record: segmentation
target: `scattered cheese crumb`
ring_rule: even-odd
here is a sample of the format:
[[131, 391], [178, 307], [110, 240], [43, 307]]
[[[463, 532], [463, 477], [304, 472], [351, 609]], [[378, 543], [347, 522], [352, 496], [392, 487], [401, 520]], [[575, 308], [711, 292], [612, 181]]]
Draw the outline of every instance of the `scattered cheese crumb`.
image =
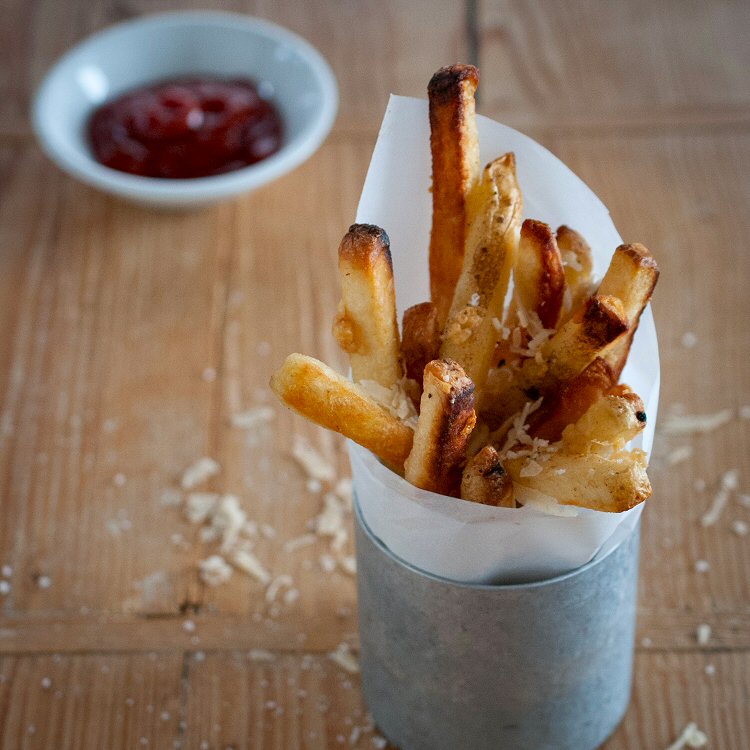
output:
[[196, 628], [196, 623], [192, 620], [189, 619], [182, 622], [182, 627], [184, 631], [190, 633], [195, 632]]
[[334, 488], [334, 492], [347, 506], [351, 506], [353, 499], [353, 486], [352, 479], [347, 477], [339, 479]]
[[706, 488], [706, 482], [704, 478], [698, 478], [693, 481], [693, 489], [698, 492], [703, 492]]
[[217, 371], [212, 367], [206, 367], [202, 372], [201, 376], [204, 381], [209, 383], [215, 381], [217, 376]]
[[292, 456], [306, 473], [310, 479], [311, 478], [329, 482], [335, 478], [335, 473], [333, 467], [325, 461], [318, 451], [314, 449], [310, 443], [300, 436], [295, 434], [293, 442]]
[[193, 492], [187, 496], [184, 508], [184, 512], [187, 520], [194, 524], [199, 524], [205, 522], [211, 515], [215, 508], [219, 498], [218, 493]]
[[380, 736], [375, 736], [371, 738], [371, 743], [376, 750], [383, 750], [388, 746], [388, 741], [384, 737]]
[[248, 653], [248, 657], [251, 661], [260, 662], [269, 662], [275, 660], [275, 655], [271, 652], [267, 650], [263, 649], [251, 649]]
[[247, 520], [247, 514], [240, 506], [238, 497], [228, 494], [222, 496], [211, 518], [211, 528], [215, 530], [221, 539], [221, 552], [227, 552], [234, 547], [240, 534], [244, 527]]
[[643, 637], [641, 641], [641, 645], [645, 648], [650, 648], [652, 645], [652, 639], [648, 637]]
[[263, 424], [267, 424], [273, 420], [275, 416], [274, 410], [268, 406], [260, 406], [239, 413], [233, 414], [230, 419], [231, 425], [236, 428], [248, 430], [254, 429]]
[[122, 473], [116, 473], [113, 478], [113, 482], [116, 486], [121, 487], [125, 485], [127, 481], [126, 476]]
[[313, 534], [309, 534], [291, 539], [284, 543], [283, 550], [288, 553], [304, 547], [312, 545], [317, 542], [317, 537]]
[[282, 574], [278, 576], [269, 584], [265, 594], [266, 601], [270, 603], [275, 600], [278, 593], [283, 586], [288, 588], [293, 586], [293, 580], [289, 574]]
[[715, 674], [716, 670], [714, 663], [710, 663], [706, 665], [704, 670], [707, 675], [712, 676]]
[[9, 594], [11, 590], [11, 586], [8, 581], [4, 580], [0, 580], [0, 596], [5, 596]]
[[322, 483], [318, 479], [310, 478], [306, 480], [306, 490], [311, 494], [315, 495], [319, 494], [322, 490]]
[[702, 526], [707, 527], [715, 524], [718, 520], [729, 499], [730, 493], [738, 487], [738, 473], [735, 469], [724, 472], [720, 480], [720, 487], [710, 507], [701, 519]]
[[269, 356], [272, 350], [270, 343], [265, 341], [262, 341], [257, 344], [256, 350], [259, 356], [264, 358]]
[[218, 586], [228, 581], [232, 575], [232, 569], [220, 555], [212, 555], [204, 560], [200, 561], [199, 565], [200, 577], [203, 582], [210, 586]]
[[666, 459], [668, 465], [673, 466], [688, 460], [693, 456], [694, 450], [693, 446], [688, 445], [684, 445], [676, 448], [669, 453]]
[[161, 505], [165, 507], [174, 507], [179, 506], [182, 502], [182, 493], [175, 489], [167, 489], [162, 492], [160, 500]]
[[740, 494], [738, 498], [739, 503], [744, 507], [749, 508], [750, 508], [750, 494]]
[[260, 527], [261, 534], [268, 539], [273, 539], [277, 536], [277, 532], [275, 528], [270, 525], [266, 523], [262, 523]]
[[340, 567], [349, 575], [356, 575], [356, 558], [352, 556], [345, 556], [339, 560]]
[[700, 748], [706, 746], [708, 742], [707, 736], [701, 731], [700, 731], [695, 723], [691, 722], [685, 728], [676, 741], [666, 749], [669, 750], [681, 750], [686, 747], [693, 749]]
[[13, 570], [12, 566], [8, 565], [3, 565], [0, 571], [3, 577], [8, 578], [10, 578], [13, 574]]
[[744, 405], [740, 407], [739, 412], [740, 418], [744, 420], [750, 420], [750, 405]]
[[730, 422], [733, 416], [733, 411], [728, 408], [712, 414], [700, 415], [672, 415], [667, 417], [662, 425], [661, 430], [662, 434], [675, 436], [696, 433], [707, 433], [719, 428]]
[[478, 292], [474, 292], [471, 296], [470, 301], [469, 299], [469, 304], [471, 307], [475, 307], [479, 306], [480, 300], [480, 296]]
[[710, 564], [707, 560], [700, 559], [695, 562], [695, 571], [699, 573], [703, 573], [707, 572], [710, 568]]
[[739, 536], [746, 536], [750, 530], [747, 523], [742, 520], [736, 520], [732, 522], [731, 527], [732, 531]]
[[324, 507], [322, 512], [315, 518], [314, 525], [316, 533], [320, 536], [327, 536], [333, 539], [332, 547], [336, 550], [340, 550], [345, 543], [348, 536], [345, 526], [345, 509], [342, 502], [335, 493], [329, 492], [324, 495]]
[[684, 348], [689, 349], [694, 348], [698, 340], [696, 335], [692, 331], [688, 331], [683, 334], [681, 339], [681, 343]]
[[216, 461], [208, 457], [204, 457], [199, 459], [184, 472], [181, 479], [181, 485], [183, 489], [189, 490], [213, 476], [219, 473], [220, 467]]
[[329, 653], [328, 657], [346, 671], [352, 674], [358, 673], [360, 671], [358, 659], [352, 651], [350, 646], [345, 642], [341, 642], [334, 651]]
[[232, 554], [231, 561], [233, 565], [249, 575], [253, 576], [265, 586], [269, 584], [271, 580], [271, 575], [263, 566], [255, 555], [246, 550], [241, 549], [236, 551]]
[[43, 677], [40, 684], [42, 688], [46, 690], [51, 688], [52, 682], [51, 678], [49, 677]]
[[319, 558], [319, 562], [322, 569], [326, 573], [330, 573], [334, 571], [336, 567], [336, 560], [330, 555], [326, 554], [322, 554]]
[[537, 461], [531, 458], [524, 464], [519, 473], [521, 477], [532, 477], [537, 475], [542, 472], [543, 468], [541, 464]]
[[294, 588], [290, 588], [284, 593], [283, 598], [285, 604], [290, 605], [297, 601], [299, 599], [300, 593], [298, 589]]
[[51, 587], [52, 581], [50, 577], [45, 575], [41, 575], [37, 580], [37, 584], [40, 589], [47, 589]]
[[696, 632], [696, 638], [699, 645], [705, 645], [710, 641], [711, 635], [712, 630], [709, 624], [703, 623], [698, 626]]

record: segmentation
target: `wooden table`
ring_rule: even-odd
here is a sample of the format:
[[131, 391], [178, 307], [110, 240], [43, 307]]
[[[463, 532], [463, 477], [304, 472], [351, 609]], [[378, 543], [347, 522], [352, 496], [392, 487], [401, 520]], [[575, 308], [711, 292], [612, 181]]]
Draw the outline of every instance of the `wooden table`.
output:
[[[330, 572], [326, 539], [289, 553], [284, 543], [305, 533], [322, 504], [288, 454], [293, 434], [305, 435], [344, 477], [349, 469], [339, 441], [275, 406], [275, 420], [256, 431], [233, 428], [230, 415], [270, 402], [266, 382], [287, 352], [298, 349], [344, 367], [329, 331], [339, 291], [334, 269], [336, 244], [351, 221], [388, 92], [421, 96], [434, 69], [453, 60], [477, 62], [483, 74], [479, 111], [527, 132], [562, 158], [602, 197], [625, 239], [643, 241], [658, 256], [663, 271], [654, 306], [662, 348], [662, 415], [680, 403], [691, 414], [732, 409], [730, 422], [709, 434], [663, 441], [662, 460], [652, 471], [655, 493], [645, 513], [635, 687], [631, 710], [606, 749], [666, 748], [692, 720], [708, 735], [710, 748], [747, 748], [750, 739], [750, 536], [742, 536], [750, 515], [739, 494], [750, 493], [750, 376], [749, 237], [750, 168], [750, 4], [743, 2], [440, 2], [227, 2], [222, 7], [270, 18], [306, 36], [328, 57], [340, 81], [341, 109], [335, 128], [322, 149], [297, 171], [254, 195], [195, 213], [156, 213], [102, 196], [61, 174], [40, 154], [28, 124], [29, 95], [45, 70], [67, 47], [105, 24], [177, 5], [169, 0], [113, 2], [3, 0], [0, 92], [0, 562], [10, 590], [0, 595], [0, 743], [3, 748], [375, 748], [355, 674], [349, 674], [326, 656], [342, 641], [356, 646], [355, 583], [342, 567]], [[223, 586], [206, 587], [197, 576], [197, 562], [215, 550], [171, 503], [184, 469], [204, 454], [222, 465], [206, 487], [236, 494], [261, 531], [254, 552], [273, 577], [288, 573], [299, 596], [268, 603], [262, 583], [238, 572]], [[739, 484], [715, 526], [700, 525], [725, 471], [739, 469]], [[696, 449], [690, 460], [669, 465], [683, 444]], [[695, 639], [700, 623], [712, 627], [707, 645]]]

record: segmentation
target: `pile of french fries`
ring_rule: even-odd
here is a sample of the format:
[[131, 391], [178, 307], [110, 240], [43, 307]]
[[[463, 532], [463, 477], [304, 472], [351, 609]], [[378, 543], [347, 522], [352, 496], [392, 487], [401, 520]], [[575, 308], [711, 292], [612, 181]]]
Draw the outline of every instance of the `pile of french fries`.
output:
[[407, 309], [399, 332], [389, 240], [383, 228], [355, 223], [344, 236], [338, 254], [343, 297], [333, 325], [334, 336], [351, 361], [351, 381], [312, 357], [292, 353], [271, 379], [271, 387], [283, 402], [310, 420], [357, 441], [416, 487], [493, 506], [516, 507], [532, 496], [609, 512], [628, 510], [651, 495], [644, 452], [624, 448], [646, 425], [642, 399], [619, 380], [641, 315], [652, 294], [660, 270], [646, 247], [636, 244], [618, 246], [602, 282], [594, 283], [591, 249], [581, 235], [565, 225], [555, 230], [541, 221], [523, 218], [523, 200], [513, 153], [503, 154], [481, 170], [475, 112], [478, 72], [472, 65], [455, 65], [438, 70], [428, 86], [431, 136], [433, 216], [429, 258], [431, 300]]

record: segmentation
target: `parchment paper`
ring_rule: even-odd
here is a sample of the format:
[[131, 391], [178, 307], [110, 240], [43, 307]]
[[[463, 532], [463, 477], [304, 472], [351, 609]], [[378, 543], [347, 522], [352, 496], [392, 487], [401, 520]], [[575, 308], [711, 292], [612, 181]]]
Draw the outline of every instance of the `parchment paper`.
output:
[[[613, 514], [561, 505], [545, 509], [543, 502], [518, 509], [492, 508], [417, 489], [379, 463], [368, 451], [350, 442], [354, 490], [364, 518], [371, 530], [391, 551], [417, 568], [449, 579], [469, 583], [509, 583], [541, 580], [569, 572], [610, 549], [635, 526], [644, 505], [623, 513]], [[381, 225], [390, 236], [399, 316], [410, 306], [429, 299], [428, 254], [432, 207], [430, 192], [431, 168], [427, 101], [391, 95], [358, 206], [357, 222]], [[593, 249], [595, 276], [603, 276], [614, 250], [622, 241], [604, 205], [571, 170], [542, 146], [514, 130], [482, 116], [477, 117], [483, 165], [505, 152], [514, 150], [524, 202], [524, 217], [539, 219], [555, 227], [565, 223], [582, 233]], [[651, 453], [659, 394], [659, 360], [656, 333], [650, 307], [643, 314], [622, 379], [643, 397], [649, 419], [646, 429], [632, 445]]]

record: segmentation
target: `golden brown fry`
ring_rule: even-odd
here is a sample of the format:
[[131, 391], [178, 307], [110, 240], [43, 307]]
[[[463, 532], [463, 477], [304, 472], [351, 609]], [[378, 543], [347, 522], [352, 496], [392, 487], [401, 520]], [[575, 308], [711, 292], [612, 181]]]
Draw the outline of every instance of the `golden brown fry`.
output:
[[414, 436], [413, 448], [405, 463], [405, 478], [415, 486], [443, 494], [457, 496], [461, 480], [461, 467], [465, 458], [466, 446], [476, 421], [474, 406], [474, 385], [457, 362], [449, 360], [434, 360], [425, 367], [420, 412]]
[[339, 246], [339, 268], [342, 286], [342, 302], [334, 322], [333, 332], [341, 348], [349, 354], [353, 379], [356, 383], [367, 378], [389, 388], [403, 377], [395, 298], [393, 271], [388, 237], [384, 230], [372, 225], [353, 224]]
[[[598, 356], [604, 356], [603, 351], [629, 328], [622, 302], [616, 297], [598, 294], [589, 298], [581, 309], [542, 346], [542, 357], [546, 365], [546, 370], [539, 385], [542, 393], [547, 393], [573, 378], [580, 373]], [[523, 369], [534, 370], [536, 363], [530, 359]]]
[[558, 228], [556, 234], [557, 244], [563, 261], [566, 289], [564, 308], [559, 323], [564, 323], [580, 306], [591, 293], [593, 266], [593, 258], [591, 248], [580, 234], [569, 227], [563, 225]]
[[480, 391], [495, 357], [495, 346], [499, 335], [496, 325], [502, 318], [510, 271], [515, 257], [522, 210], [522, 198], [515, 171], [515, 156], [509, 153], [492, 162], [485, 168], [481, 182], [472, 198], [472, 207], [475, 199], [479, 205], [471, 209], [476, 219], [472, 223], [464, 266], [457, 284], [449, 318], [444, 331], [441, 356], [453, 359], [461, 364]]
[[467, 231], [467, 199], [480, 174], [479, 146], [475, 115], [475, 94], [479, 79], [477, 68], [471, 65], [457, 64], [439, 69], [433, 76], [428, 86], [430, 129], [431, 133], [433, 217], [429, 256], [431, 298], [437, 307], [441, 328], [446, 320], [456, 282], [460, 274], [466, 247]]
[[518, 251], [514, 268], [515, 296], [527, 313], [536, 313], [544, 329], [556, 329], [562, 309], [565, 290], [565, 275], [561, 255], [552, 229], [545, 223], [528, 218], [522, 224]]
[[320, 425], [346, 436], [369, 450], [399, 472], [411, 450], [414, 432], [376, 403], [364, 390], [319, 361], [301, 354], [290, 354], [282, 366], [271, 378], [270, 387], [283, 402], [303, 416]]
[[427, 363], [438, 357], [441, 341], [441, 335], [436, 306], [431, 302], [425, 302], [409, 308], [404, 312], [402, 328], [402, 338], [401, 347], [405, 370], [407, 378], [417, 381], [421, 386], [424, 370]]
[[645, 428], [647, 417], [642, 399], [626, 385], [620, 385], [613, 388], [610, 393], [595, 401], [576, 422], [566, 427], [562, 434], [562, 448], [565, 452], [578, 454], [590, 452], [605, 453], [619, 450]]
[[559, 390], [546, 396], [541, 407], [530, 416], [528, 432], [532, 436], [554, 442], [560, 439], [564, 429], [581, 418], [592, 405], [604, 396], [614, 385], [614, 375], [610, 366], [602, 358], [597, 357], [579, 374], [561, 386]]
[[633, 337], [638, 326], [641, 314], [648, 303], [658, 280], [659, 272], [658, 264], [645, 246], [637, 243], [619, 246], [614, 253], [608, 270], [599, 287], [598, 294], [616, 296], [622, 301], [628, 325], [628, 334], [610, 347], [605, 356], [618, 379], [626, 363]]
[[515, 484], [532, 489], [555, 498], [562, 504], [574, 505], [609, 512], [621, 512], [631, 508], [648, 498], [652, 491], [646, 472], [646, 458], [644, 452], [636, 450], [607, 456], [594, 453], [576, 455], [560, 452], [553, 454], [541, 464], [541, 471], [533, 476], [522, 476], [521, 471], [526, 463], [526, 458], [507, 459], [504, 463]]
[[461, 497], [466, 500], [489, 505], [512, 508], [516, 507], [514, 497], [512, 480], [503, 467], [496, 449], [487, 444], [482, 450], [469, 460], [463, 472], [461, 487]]

